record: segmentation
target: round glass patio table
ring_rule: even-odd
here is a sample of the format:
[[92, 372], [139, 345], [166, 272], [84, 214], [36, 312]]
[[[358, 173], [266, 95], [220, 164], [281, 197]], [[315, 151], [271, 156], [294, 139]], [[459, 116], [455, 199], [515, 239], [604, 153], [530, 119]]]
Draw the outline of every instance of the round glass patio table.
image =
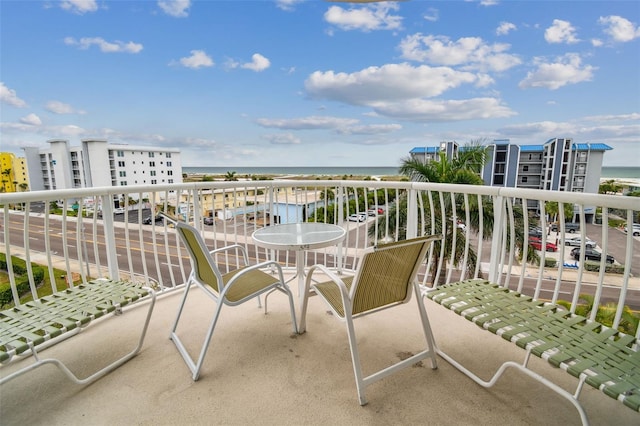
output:
[[346, 237], [346, 230], [338, 225], [310, 222], [312, 223], [294, 223], [269, 226], [259, 229], [253, 232], [252, 237], [257, 245], [264, 248], [280, 250], [295, 250], [296, 254], [296, 274], [292, 279], [298, 277], [299, 297], [302, 298], [304, 291], [304, 280], [305, 252], [308, 250], [328, 247], [339, 243]]

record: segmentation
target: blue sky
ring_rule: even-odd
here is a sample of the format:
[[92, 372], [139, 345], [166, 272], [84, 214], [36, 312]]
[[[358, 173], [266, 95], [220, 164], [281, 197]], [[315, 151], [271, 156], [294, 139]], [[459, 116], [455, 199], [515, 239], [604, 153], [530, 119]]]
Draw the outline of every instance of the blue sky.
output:
[[508, 139], [517, 144], [541, 144], [553, 137], [570, 137], [576, 142], [603, 142], [615, 148], [605, 154], [604, 166], [639, 166], [640, 151], [640, 1], [408, 1], [361, 4], [323, 1], [162, 0], [130, 1], [75, 0], [23, 1], [0, 0], [0, 150], [22, 155], [22, 146], [47, 146], [46, 140], [62, 138], [77, 146], [82, 139], [99, 138], [115, 143], [181, 148], [183, 166], [397, 166], [414, 146], [436, 146], [442, 140], [458, 141]]

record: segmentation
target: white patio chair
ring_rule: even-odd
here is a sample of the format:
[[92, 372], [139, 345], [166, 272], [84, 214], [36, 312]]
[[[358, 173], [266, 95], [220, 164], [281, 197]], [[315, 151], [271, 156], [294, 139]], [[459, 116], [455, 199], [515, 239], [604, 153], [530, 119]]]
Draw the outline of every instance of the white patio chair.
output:
[[[425, 309], [420, 297], [420, 291], [415, 278], [428, 250], [430, 244], [441, 236], [427, 236], [391, 243], [366, 249], [354, 275], [346, 277], [338, 275], [323, 265], [315, 265], [310, 268], [305, 284], [305, 290], [301, 316], [300, 332], [304, 333], [306, 325], [306, 312], [311, 288], [324, 300], [337, 318], [346, 322], [354, 372], [360, 405], [366, 405], [365, 387], [401, 369], [414, 364], [426, 358], [430, 358], [433, 369], [437, 368], [433, 337]], [[354, 327], [353, 319], [409, 302], [411, 298], [412, 286], [416, 296], [418, 308], [427, 345], [426, 349], [408, 358], [366, 377], [363, 376]], [[325, 273], [331, 280], [317, 283], [312, 281], [314, 272]]]
[[[223, 305], [236, 306], [267, 292], [276, 289], [288, 295], [294, 333], [298, 332], [292, 292], [285, 283], [282, 270], [279, 264], [273, 261], [268, 261], [249, 266], [246, 250], [240, 245], [231, 245], [209, 252], [200, 233], [193, 227], [183, 222], [177, 221], [175, 227], [190, 255], [192, 266], [192, 271], [185, 286], [184, 294], [175, 321], [171, 330], [170, 338], [174, 342], [192, 373], [193, 381], [197, 380]], [[202, 291], [216, 302], [216, 307], [204, 341], [197, 360], [193, 360], [176, 332], [192, 283], [197, 285]], [[222, 275], [214, 260], [213, 255], [224, 251], [231, 252], [242, 256], [245, 266]], [[264, 272], [260, 269], [269, 267], [273, 270], [273, 274]]]

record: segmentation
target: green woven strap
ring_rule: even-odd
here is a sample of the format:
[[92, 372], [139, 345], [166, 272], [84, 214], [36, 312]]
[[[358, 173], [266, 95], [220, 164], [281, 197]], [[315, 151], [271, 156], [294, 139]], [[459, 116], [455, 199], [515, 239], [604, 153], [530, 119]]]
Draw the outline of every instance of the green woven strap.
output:
[[41, 298], [0, 312], [0, 363], [11, 359], [14, 355], [22, 353], [29, 349], [29, 344], [36, 346], [46, 341], [78, 327], [86, 325], [91, 321], [139, 299], [150, 293], [140, 285], [128, 282], [104, 280], [95, 280]]
[[439, 287], [427, 293], [428, 297], [482, 327], [524, 348], [531, 348], [532, 353], [546, 360], [555, 367], [561, 367], [577, 377], [585, 373], [587, 383], [615, 399], [621, 400], [628, 407], [640, 412], [640, 355], [635, 338], [568, 312], [560, 306], [542, 302], [483, 280], [468, 280]]

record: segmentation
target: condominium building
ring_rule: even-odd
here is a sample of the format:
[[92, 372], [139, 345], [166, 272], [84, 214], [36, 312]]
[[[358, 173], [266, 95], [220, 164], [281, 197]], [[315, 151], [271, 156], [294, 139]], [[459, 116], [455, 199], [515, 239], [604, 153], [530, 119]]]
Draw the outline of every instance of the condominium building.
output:
[[[575, 143], [569, 138], [553, 138], [540, 145], [512, 145], [508, 139], [495, 140], [487, 146], [487, 159], [481, 175], [486, 185], [562, 191], [598, 193], [604, 153], [613, 148], [603, 143]], [[465, 149], [454, 142], [441, 142], [440, 147], [415, 147], [410, 152], [411, 157], [426, 162], [436, 160], [442, 152], [449, 159], [454, 158], [458, 151]], [[539, 208], [536, 202], [527, 207], [533, 211]], [[588, 211], [587, 216], [596, 213]]]
[[48, 140], [49, 147], [44, 149], [33, 147], [24, 148], [30, 185], [32, 190], [66, 189], [88, 187], [182, 183], [182, 168], [179, 148], [154, 148], [122, 144], [109, 144], [106, 140], [88, 139], [81, 141], [81, 146], [70, 146], [68, 140]]
[[7, 152], [0, 152], [0, 192], [20, 192], [27, 191], [29, 187], [25, 158], [16, 156], [15, 154]]

